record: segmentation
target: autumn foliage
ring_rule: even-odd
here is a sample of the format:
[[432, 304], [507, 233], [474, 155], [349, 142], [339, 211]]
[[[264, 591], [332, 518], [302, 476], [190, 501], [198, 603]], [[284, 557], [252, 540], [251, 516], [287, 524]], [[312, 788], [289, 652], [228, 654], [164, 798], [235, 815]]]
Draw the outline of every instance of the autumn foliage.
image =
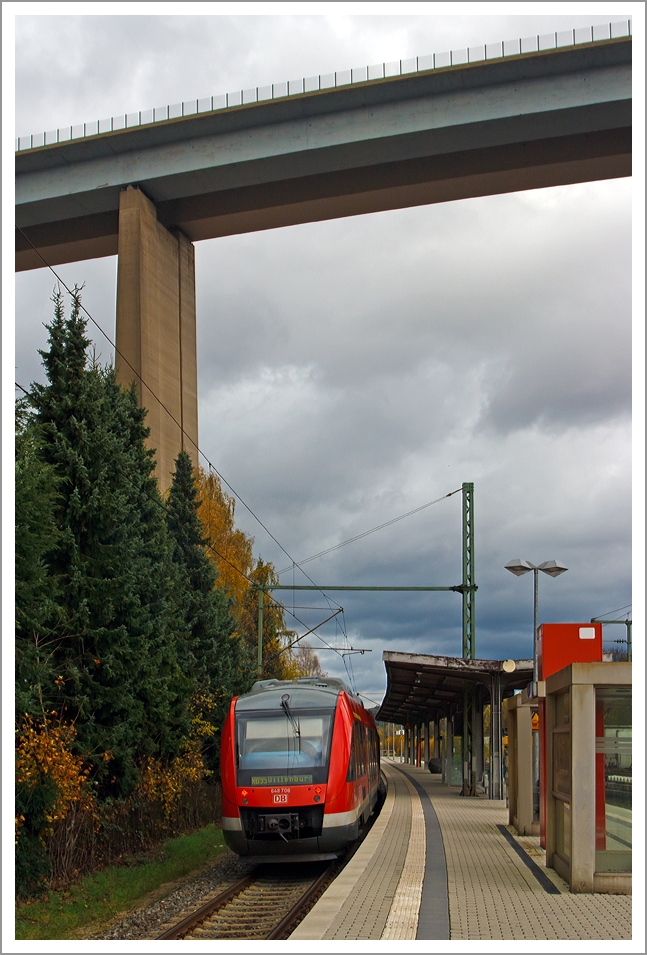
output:
[[[39, 834], [42, 839], [53, 835], [55, 825], [63, 820], [73, 807], [91, 812], [96, 810], [96, 800], [92, 791], [89, 777], [91, 770], [82, 757], [74, 754], [71, 748], [76, 735], [75, 727], [68, 725], [53, 725], [50, 719], [45, 717], [40, 720], [27, 716], [17, 732], [18, 740], [16, 751], [16, 782], [28, 799], [30, 794], [45, 781], [51, 782], [51, 800], [43, 809], [44, 824]], [[16, 841], [25, 822], [25, 816], [21, 813], [16, 818]]]
[[[219, 477], [213, 471], [197, 470], [196, 481], [200, 503], [198, 511], [207, 544], [207, 554], [216, 566], [219, 584], [230, 597], [237, 635], [242, 641], [246, 651], [249, 679], [255, 679], [258, 635], [258, 589], [279, 581], [273, 565], [253, 558], [254, 539], [235, 526], [235, 500], [223, 490]], [[263, 678], [289, 679], [322, 673], [317, 656], [309, 644], [293, 649], [289, 646], [296, 640], [296, 633], [286, 626], [283, 607], [266, 591], [263, 595]]]
[[[233, 502], [214, 473], [194, 472], [189, 455], [179, 452], [170, 490], [162, 497], [154, 476], [154, 453], [145, 446], [149, 432], [134, 390], [119, 386], [114, 369], [91, 358], [78, 289], [67, 317], [60, 292], [55, 294], [48, 350], [41, 352], [47, 382], [33, 384], [28, 396], [16, 405], [16, 878], [19, 896], [34, 894], [132, 852], [147, 849], [168, 836], [219, 820], [218, 769], [220, 730], [233, 695], [248, 691], [256, 677], [258, 592], [276, 579], [273, 566], [253, 557], [253, 539], [235, 526]], [[266, 592], [264, 596], [263, 644], [264, 676], [290, 678], [304, 674], [313, 662], [289, 648], [295, 635], [285, 625], [283, 608]]]

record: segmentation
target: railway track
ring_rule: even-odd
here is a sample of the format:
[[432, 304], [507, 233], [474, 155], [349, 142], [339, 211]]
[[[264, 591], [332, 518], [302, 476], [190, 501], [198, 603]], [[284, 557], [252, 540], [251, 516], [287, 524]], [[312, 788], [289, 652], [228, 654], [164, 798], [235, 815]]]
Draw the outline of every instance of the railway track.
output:
[[361, 832], [360, 838], [335, 861], [326, 862], [262, 864], [218, 894], [184, 916], [158, 936], [157, 940], [188, 939], [254, 939], [258, 940], [285, 939], [309, 911], [331, 882], [336, 878], [358, 849], [381, 811], [386, 788], [384, 788], [375, 812]]
[[280, 939], [295, 926], [340, 868], [337, 863], [303, 863], [296, 865], [262, 865], [189, 914], [159, 936], [158, 940], [183, 939]]

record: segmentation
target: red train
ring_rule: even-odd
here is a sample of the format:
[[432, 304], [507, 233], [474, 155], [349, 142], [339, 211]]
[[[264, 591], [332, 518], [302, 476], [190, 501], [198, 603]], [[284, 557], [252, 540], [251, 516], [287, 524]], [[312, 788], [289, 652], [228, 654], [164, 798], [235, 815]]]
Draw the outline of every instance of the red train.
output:
[[221, 739], [222, 823], [225, 841], [232, 850], [242, 856], [294, 857], [316, 859], [333, 858], [358, 837], [360, 826], [367, 821], [378, 801], [380, 784], [380, 746], [375, 720], [344, 682], [327, 678], [300, 678], [292, 681], [267, 680], [256, 682], [249, 693], [233, 699]]

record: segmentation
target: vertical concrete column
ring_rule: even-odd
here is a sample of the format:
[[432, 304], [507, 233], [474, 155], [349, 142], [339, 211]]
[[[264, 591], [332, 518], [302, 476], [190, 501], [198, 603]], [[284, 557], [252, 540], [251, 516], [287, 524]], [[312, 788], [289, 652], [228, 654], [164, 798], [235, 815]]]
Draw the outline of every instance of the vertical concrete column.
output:
[[508, 823], [514, 826], [517, 813], [517, 732], [516, 707], [516, 699], [513, 697], [502, 702], [503, 709], [506, 713], [508, 741], [508, 772], [509, 776], [508, 789]]
[[453, 725], [451, 709], [450, 708], [447, 718], [447, 736], [446, 734], [447, 750], [444, 761], [445, 773], [443, 781], [446, 785], [451, 786], [452, 782], [453, 766]]
[[509, 823], [515, 827], [520, 835], [533, 835], [533, 807], [532, 800], [533, 788], [532, 759], [532, 712], [530, 706], [519, 706], [517, 697], [511, 697], [502, 704], [507, 713], [508, 737], [508, 801]]
[[501, 724], [501, 696], [500, 677], [498, 673], [493, 673], [491, 677], [490, 694], [491, 712], [490, 723], [490, 787], [489, 798], [498, 800], [503, 798], [502, 781], [501, 747], [502, 743]]
[[573, 892], [593, 892], [593, 878], [595, 870], [595, 746], [595, 687], [590, 684], [572, 684], [571, 689], [571, 844], [571, 872], [570, 887]]
[[544, 829], [540, 837], [540, 844], [546, 849], [546, 866], [555, 867], [556, 834], [555, 827], [555, 798], [551, 795], [554, 788], [553, 769], [554, 765], [553, 752], [553, 730], [555, 726], [555, 696], [547, 694], [544, 700], [539, 701], [544, 704], [540, 711], [540, 729], [543, 725], [545, 744], [545, 761], [546, 771], [542, 778], [542, 786], [546, 796], [545, 809], [541, 809], [543, 803], [540, 799], [540, 809], [544, 816]]
[[473, 758], [475, 758], [475, 766], [474, 773], [476, 779], [482, 779], [484, 772], [484, 764], [483, 760], [484, 756], [483, 725], [483, 696], [481, 687], [477, 687], [475, 694], [475, 701], [473, 731], [474, 746], [473, 753]]
[[179, 450], [186, 450], [196, 465], [198, 440], [195, 282], [194, 247], [182, 233], [173, 234], [158, 222], [154, 204], [138, 189], [129, 186], [120, 196], [118, 251], [116, 358], [117, 377], [121, 384], [129, 385], [134, 381], [140, 403], [147, 408], [146, 424], [151, 430], [148, 446], [156, 449], [156, 473], [162, 492], [168, 488]]

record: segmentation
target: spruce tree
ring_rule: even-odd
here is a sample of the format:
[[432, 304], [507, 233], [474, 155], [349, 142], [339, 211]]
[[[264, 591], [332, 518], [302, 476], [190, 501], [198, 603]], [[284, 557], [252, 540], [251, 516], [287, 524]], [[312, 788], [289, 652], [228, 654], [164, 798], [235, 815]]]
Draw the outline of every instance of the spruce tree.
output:
[[[206, 544], [198, 514], [199, 506], [191, 459], [183, 450], [178, 456], [166, 504], [167, 525], [173, 542], [173, 557], [182, 581], [185, 596], [182, 609], [185, 640], [178, 649], [181, 666], [194, 685], [197, 712], [206, 721], [215, 722], [218, 728], [222, 725], [231, 697], [236, 690], [239, 651], [238, 640], [233, 638], [234, 622], [230, 609], [230, 602], [223, 589], [217, 586], [217, 572], [206, 552]], [[204, 749], [205, 761], [211, 770], [215, 769], [219, 746], [217, 737], [206, 744]]]
[[43, 461], [40, 446], [42, 438], [30, 415], [24, 399], [16, 403], [15, 466], [15, 583], [16, 690], [15, 699], [17, 728], [25, 715], [43, 715], [42, 694], [53, 687], [47, 622], [56, 612], [57, 582], [50, 573], [45, 557], [59, 538], [53, 515], [59, 489], [54, 469]]
[[49, 350], [41, 352], [48, 384], [32, 386], [31, 399], [43, 437], [43, 459], [53, 468], [59, 482], [59, 498], [55, 511], [60, 536], [48, 556], [50, 571], [61, 583], [58, 614], [51, 624], [55, 634], [54, 665], [60, 680], [52, 701], [77, 728], [79, 749], [93, 762], [102, 796], [128, 793], [137, 780], [137, 761], [146, 755], [173, 756], [188, 731], [187, 680], [179, 668], [175, 647], [183, 625], [177, 610], [183, 599], [153, 469], [153, 453], [145, 448], [145, 410], [139, 407], [134, 389], [124, 390], [117, 383], [114, 369], [88, 360], [86, 325], [80, 306], [79, 290], [75, 288], [70, 316], [65, 317], [61, 292], [54, 295], [55, 315], [49, 329]]

